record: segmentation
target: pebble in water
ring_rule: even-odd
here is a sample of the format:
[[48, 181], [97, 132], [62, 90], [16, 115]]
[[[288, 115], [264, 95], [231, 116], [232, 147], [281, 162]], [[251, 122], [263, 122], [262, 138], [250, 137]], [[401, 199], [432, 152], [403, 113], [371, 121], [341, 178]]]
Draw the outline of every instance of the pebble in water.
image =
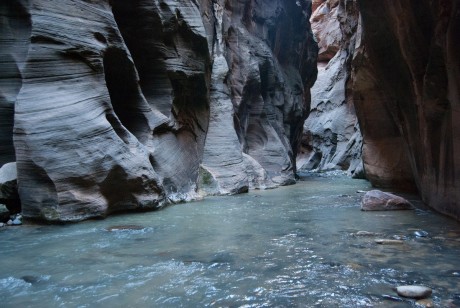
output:
[[131, 230], [140, 230], [144, 229], [144, 227], [136, 225], [117, 225], [115, 226], [111, 226], [105, 229], [107, 231], [112, 232], [116, 231]]
[[360, 236], [364, 237], [369, 236], [369, 237], [378, 235], [378, 233], [371, 232], [367, 231], [359, 231], [356, 233], [352, 233], [353, 236]]
[[432, 291], [430, 288], [423, 286], [400, 286], [396, 288], [396, 291], [398, 295], [404, 297], [417, 299], [421, 299], [429, 297], [432, 293]]
[[382, 296], [382, 298], [389, 301], [398, 302], [402, 302], [403, 300], [401, 298], [390, 295], [386, 295], [386, 294]]
[[404, 244], [404, 241], [400, 240], [384, 239], [375, 239], [375, 241], [377, 244], [384, 245], [400, 245]]

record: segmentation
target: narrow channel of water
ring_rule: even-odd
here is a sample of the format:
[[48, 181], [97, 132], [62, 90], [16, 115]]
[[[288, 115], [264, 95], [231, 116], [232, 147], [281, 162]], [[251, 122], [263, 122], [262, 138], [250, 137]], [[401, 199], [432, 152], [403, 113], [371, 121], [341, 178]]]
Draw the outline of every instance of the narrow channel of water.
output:
[[[157, 212], [116, 216], [100, 221], [90, 221], [72, 225], [56, 226], [27, 225], [0, 229], [0, 307], [297, 307], [412, 307], [416, 302], [409, 300], [400, 301], [392, 288], [404, 284], [421, 284], [434, 288], [432, 299], [435, 305], [460, 304], [460, 224], [423, 208], [413, 211], [391, 212], [363, 212], [359, 211], [360, 190], [370, 190], [368, 182], [340, 177], [306, 177], [296, 185], [235, 196], [207, 198], [203, 201], [173, 206]], [[404, 245], [377, 245], [373, 236], [363, 237], [352, 235], [359, 231], [377, 232], [379, 238], [402, 238]], [[418, 237], [413, 233], [419, 229], [428, 232], [428, 237]]]

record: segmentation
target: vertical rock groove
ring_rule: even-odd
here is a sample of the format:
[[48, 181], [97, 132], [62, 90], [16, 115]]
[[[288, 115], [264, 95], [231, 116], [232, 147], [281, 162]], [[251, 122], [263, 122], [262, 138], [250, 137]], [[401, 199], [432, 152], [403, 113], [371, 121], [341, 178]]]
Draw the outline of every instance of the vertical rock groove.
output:
[[23, 82], [22, 70], [26, 61], [31, 29], [31, 17], [29, 13], [29, 1], [24, 0], [18, 1], [1, 1], [0, 6], [0, 89], [0, 165], [10, 162], [15, 161], [15, 152], [13, 142], [13, 132], [15, 108], [15, 103]]

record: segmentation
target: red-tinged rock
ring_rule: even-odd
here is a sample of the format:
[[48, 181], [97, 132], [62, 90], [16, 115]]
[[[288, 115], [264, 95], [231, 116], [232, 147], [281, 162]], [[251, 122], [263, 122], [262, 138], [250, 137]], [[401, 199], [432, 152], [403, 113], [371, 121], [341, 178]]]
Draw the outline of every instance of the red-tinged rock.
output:
[[362, 200], [361, 205], [361, 210], [366, 211], [378, 211], [401, 210], [409, 210], [414, 209], [414, 206], [407, 200], [399, 196], [390, 193], [384, 192], [377, 190], [371, 190], [365, 194]]

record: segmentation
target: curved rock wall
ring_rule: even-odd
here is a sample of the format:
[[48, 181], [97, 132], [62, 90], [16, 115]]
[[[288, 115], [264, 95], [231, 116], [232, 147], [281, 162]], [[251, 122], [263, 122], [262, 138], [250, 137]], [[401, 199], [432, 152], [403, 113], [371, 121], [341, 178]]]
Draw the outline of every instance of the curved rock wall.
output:
[[382, 186], [410, 187], [414, 182], [425, 202], [439, 211], [460, 219], [460, 95], [459, 91], [460, 87], [460, 0], [380, 1], [359, 1], [364, 35], [363, 40], [358, 42], [353, 61], [353, 87], [354, 99], [364, 139], [363, 156], [367, 175], [374, 184]]
[[316, 46], [309, 31], [310, 1], [217, 1], [203, 0], [157, 1], [153, 0], [131, 1], [114, 0], [108, 1], [38, 1], [15, 0], [0, 4], [1, 26], [0, 128], [1, 164], [17, 159], [19, 193], [22, 201], [24, 216], [52, 221], [74, 221], [106, 215], [118, 211], [156, 209], [167, 203], [193, 199], [200, 194], [226, 194], [290, 183], [294, 182], [295, 158], [309, 101], [309, 89], [315, 76]]

